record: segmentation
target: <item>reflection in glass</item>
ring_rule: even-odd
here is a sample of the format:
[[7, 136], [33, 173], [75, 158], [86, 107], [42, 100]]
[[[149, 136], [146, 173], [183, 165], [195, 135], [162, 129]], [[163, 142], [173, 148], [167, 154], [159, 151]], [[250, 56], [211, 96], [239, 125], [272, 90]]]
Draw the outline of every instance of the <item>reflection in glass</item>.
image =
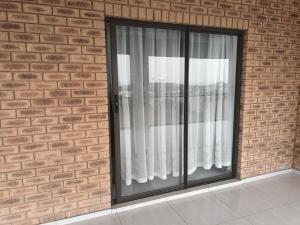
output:
[[[185, 69], [184, 42], [184, 32], [173, 30], [127, 26], [116, 26], [118, 83], [120, 143], [122, 190], [121, 196], [127, 196], [177, 185], [183, 183], [183, 172], [184, 116], [184, 77]], [[233, 132], [237, 42], [237, 36], [190, 32], [189, 46], [188, 103], [188, 118], [187, 125], [188, 129], [187, 148], [188, 163], [187, 167], [188, 181], [200, 180], [232, 173]]]
[[188, 127], [188, 167], [189, 181], [202, 179], [231, 173], [233, 144], [234, 105], [235, 87], [236, 56], [237, 50], [237, 37], [235, 36], [213, 34], [195, 33], [190, 33], [189, 79], [189, 89], [188, 116], [189, 120]]
[[182, 40], [183, 34], [179, 31], [161, 29], [121, 26], [117, 26], [117, 49], [118, 71], [119, 99], [120, 138], [121, 164], [122, 188], [122, 195], [129, 195], [176, 185], [182, 183], [183, 121], [183, 107], [184, 59], [182, 49]]

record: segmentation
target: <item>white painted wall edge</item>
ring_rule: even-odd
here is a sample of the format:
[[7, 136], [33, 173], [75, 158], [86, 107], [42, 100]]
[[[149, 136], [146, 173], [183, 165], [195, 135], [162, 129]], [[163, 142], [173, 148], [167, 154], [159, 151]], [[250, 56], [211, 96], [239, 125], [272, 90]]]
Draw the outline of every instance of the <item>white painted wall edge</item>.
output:
[[116, 213], [134, 209], [159, 203], [173, 200], [183, 198], [200, 194], [209, 192], [239, 185], [276, 176], [290, 173], [294, 173], [300, 175], [300, 171], [292, 169], [285, 170], [274, 172], [245, 179], [226, 184], [219, 185], [212, 187], [187, 192], [178, 194], [174, 194], [174, 195], [157, 199], [131, 205], [114, 209], [110, 209], [78, 216], [73, 217], [48, 223], [40, 224], [43, 225], [64, 225], [82, 221], [86, 220], [100, 217]]
[[40, 224], [43, 225], [60, 225], [71, 224], [73, 223], [82, 221], [87, 220], [104, 216], [112, 214], [112, 210], [110, 209], [106, 209], [108, 210], [104, 210], [97, 212], [91, 213], [82, 215], [69, 218], [60, 220], [47, 223]]

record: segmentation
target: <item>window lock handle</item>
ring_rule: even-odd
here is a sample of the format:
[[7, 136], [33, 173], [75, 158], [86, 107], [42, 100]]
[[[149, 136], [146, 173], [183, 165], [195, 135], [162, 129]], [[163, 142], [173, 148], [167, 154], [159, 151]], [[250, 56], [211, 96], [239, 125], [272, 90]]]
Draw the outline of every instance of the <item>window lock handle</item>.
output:
[[116, 93], [114, 96], [114, 107], [115, 113], [118, 113], [119, 111], [119, 107], [118, 96]]

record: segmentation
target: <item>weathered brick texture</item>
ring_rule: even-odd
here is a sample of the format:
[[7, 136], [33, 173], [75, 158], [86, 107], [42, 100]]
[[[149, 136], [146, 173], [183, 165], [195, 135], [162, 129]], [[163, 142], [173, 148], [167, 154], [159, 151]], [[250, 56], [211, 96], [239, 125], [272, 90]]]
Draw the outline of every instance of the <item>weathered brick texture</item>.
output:
[[[29, 225], [47, 222], [110, 208], [110, 186], [108, 112], [105, 34], [104, 16], [112, 16], [142, 20], [215, 27], [230, 28], [245, 30], [244, 56], [242, 82], [238, 170], [240, 179], [292, 167], [295, 138], [297, 109], [298, 85], [297, 81], [300, 77], [300, 32], [300, 4], [299, 0], [104, 0], [8, 0], [0, 2], [0, 144], [0, 224]], [[300, 146], [298, 139], [296, 147], [295, 167], [300, 168]]]
[[110, 208], [110, 176], [109, 165], [107, 79], [106, 73], [104, 17], [104, 3], [99, 1], [57, 0], [29, 0], [25, 1], [0, 1], [0, 99], [0, 224], [37, 224]]
[[[297, 119], [296, 128], [296, 139], [295, 143], [294, 158], [294, 163], [293, 167], [298, 170], [300, 170], [300, 77], [298, 77], [299, 79], [299, 85], [298, 89], [299, 93], [298, 102]], [[300, 76], [299, 73], [298, 76]]]

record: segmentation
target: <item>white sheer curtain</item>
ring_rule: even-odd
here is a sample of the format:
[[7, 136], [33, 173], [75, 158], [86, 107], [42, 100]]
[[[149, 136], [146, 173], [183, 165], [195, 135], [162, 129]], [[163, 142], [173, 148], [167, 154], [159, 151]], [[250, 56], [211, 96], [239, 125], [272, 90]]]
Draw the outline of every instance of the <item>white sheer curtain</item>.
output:
[[118, 63], [118, 69], [120, 108], [120, 115], [121, 163], [122, 178], [129, 186], [133, 179], [140, 183], [143, 183], [158, 177], [162, 179], [167, 179], [168, 174], [175, 176], [179, 176], [179, 168], [180, 152], [182, 148], [183, 140], [182, 129], [183, 93], [182, 87], [184, 79], [184, 58], [179, 56], [182, 51], [181, 44], [181, 32], [168, 30], [133, 27], [117, 26], [117, 33]]
[[[182, 34], [180, 31], [135, 27], [117, 26], [117, 34], [119, 101], [121, 168], [123, 181], [128, 185], [134, 180], [140, 183], [144, 183], [157, 177], [164, 180], [170, 175], [176, 177], [182, 173], [183, 129], [183, 108], [184, 64]], [[188, 173], [192, 174], [198, 167], [209, 169], [214, 165], [218, 168], [231, 165], [233, 117], [236, 51], [236, 38], [231, 36], [203, 34], [190, 34], [190, 40], [189, 97], [189, 124]]]
[[236, 65], [237, 37], [233, 36], [210, 34], [190, 33], [189, 92], [189, 123], [188, 127], [189, 131], [188, 166], [188, 173], [191, 174], [199, 167], [206, 169], [211, 169], [213, 165], [217, 168], [227, 167], [231, 166], [232, 156], [232, 148], [234, 116], [235, 74]]

